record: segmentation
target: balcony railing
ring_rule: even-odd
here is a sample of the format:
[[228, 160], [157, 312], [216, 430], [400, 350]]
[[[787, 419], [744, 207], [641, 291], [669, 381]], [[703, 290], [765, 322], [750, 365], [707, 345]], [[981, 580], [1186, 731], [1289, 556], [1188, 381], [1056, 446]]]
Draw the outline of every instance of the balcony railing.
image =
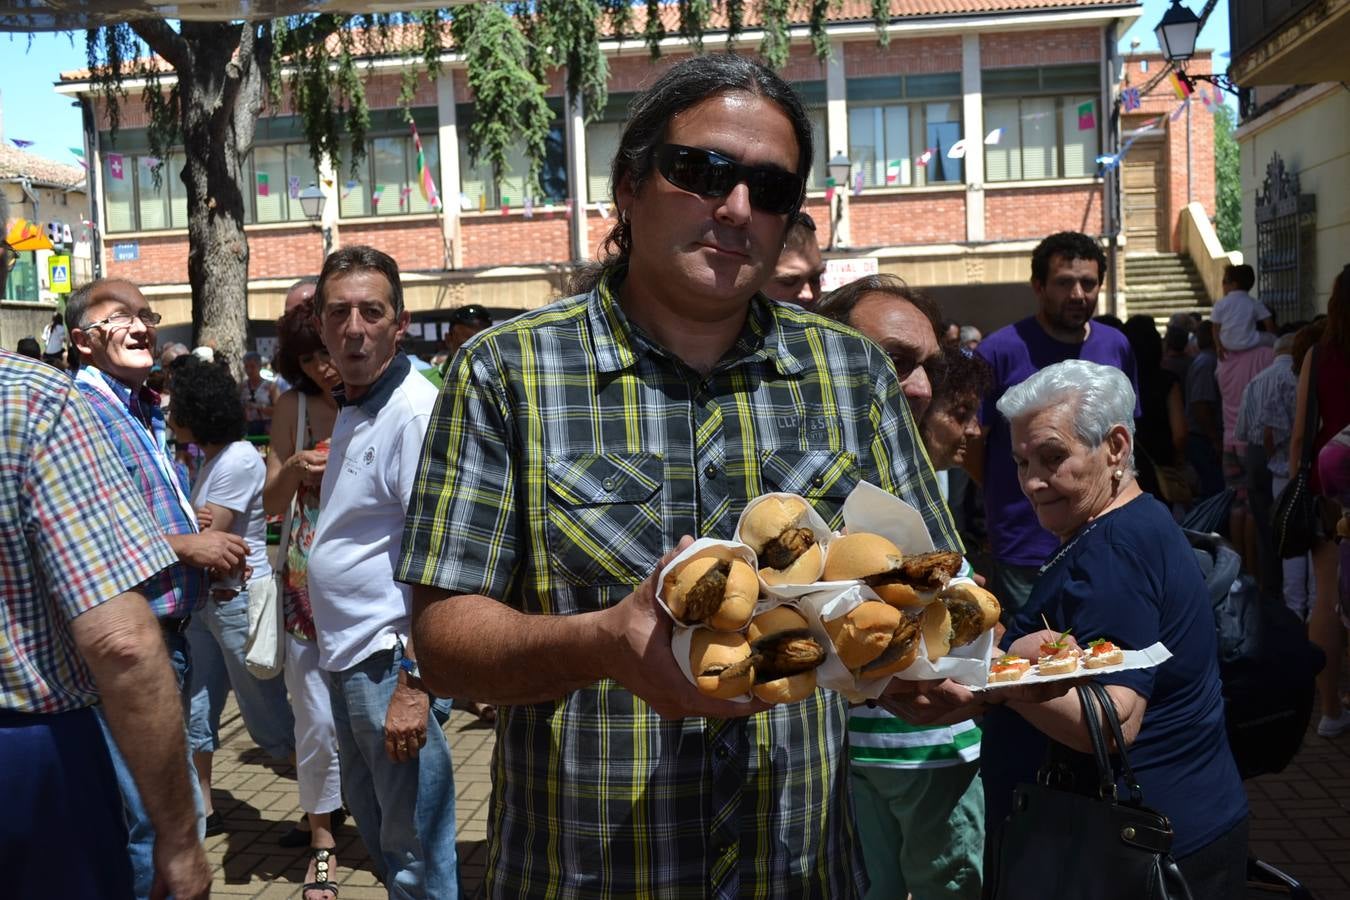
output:
[[1229, 0], [1229, 16], [1232, 59], [1236, 60], [1269, 38], [1288, 22], [1313, 5], [1316, 0]]

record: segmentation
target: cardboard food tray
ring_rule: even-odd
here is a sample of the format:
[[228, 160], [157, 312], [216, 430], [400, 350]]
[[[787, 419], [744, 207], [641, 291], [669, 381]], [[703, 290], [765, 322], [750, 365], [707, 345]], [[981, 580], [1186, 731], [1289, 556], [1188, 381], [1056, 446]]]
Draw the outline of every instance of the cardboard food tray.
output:
[[1141, 650], [1124, 650], [1124, 663], [1107, 667], [1092, 669], [1085, 668], [1080, 660], [1080, 667], [1073, 672], [1047, 676], [1040, 675], [1034, 663], [1030, 670], [1018, 680], [1009, 682], [987, 683], [982, 686], [967, 686], [974, 692], [991, 691], [1014, 686], [1033, 684], [1042, 684], [1057, 681], [1082, 679], [1099, 675], [1105, 675], [1132, 670], [1156, 667], [1172, 657], [1171, 652], [1161, 643], [1156, 643]]

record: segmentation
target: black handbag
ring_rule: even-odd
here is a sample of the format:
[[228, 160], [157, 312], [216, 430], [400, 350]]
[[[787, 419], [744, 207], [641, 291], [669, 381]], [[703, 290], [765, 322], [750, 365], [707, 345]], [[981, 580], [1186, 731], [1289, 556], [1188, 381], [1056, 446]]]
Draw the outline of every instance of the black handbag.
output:
[[[1049, 897], [1090, 897], [1094, 900], [1193, 900], [1180, 869], [1170, 854], [1174, 835], [1168, 817], [1147, 807], [1124, 750], [1124, 742], [1114, 705], [1102, 684], [1092, 682], [1076, 687], [1094, 749], [1095, 779], [1089, 794], [1065, 788], [1067, 767], [1058, 761], [1053, 745], [1036, 783], [1015, 788], [1013, 811], [1004, 822], [987, 880], [993, 900], [1044, 900]], [[1130, 797], [1118, 798], [1115, 776], [1102, 727], [1103, 716], [1117, 745], [1122, 775]]]
[[1312, 367], [1306, 405], [1303, 453], [1297, 470], [1276, 499], [1271, 515], [1272, 533], [1277, 554], [1282, 559], [1300, 557], [1309, 552], [1323, 536], [1321, 498], [1311, 491], [1310, 476], [1313, 463], [1313, 447], [1319, 428], [1319, 409], [1316, 384], [1316, 368], [1317, 348], [1315, 344], [1307, 365]]

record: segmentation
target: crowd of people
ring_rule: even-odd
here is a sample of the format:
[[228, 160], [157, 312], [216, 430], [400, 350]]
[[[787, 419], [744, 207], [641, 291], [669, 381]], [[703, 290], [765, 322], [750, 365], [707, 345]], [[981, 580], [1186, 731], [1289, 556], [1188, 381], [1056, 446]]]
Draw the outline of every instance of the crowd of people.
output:
[[[135, 284], [100, 278], [73, 291], [60, 324], [79, 359], [74, 374], [0, 350], [0, 490], [10, 511], [0, 543], [8, 590], [0, 616], [10, 646], [0, 663], [0, 786], [13, 808], [0, 825], [7, 889], [13, 896], [206, 897], [211, 882], [201, 838], [232, 827], [212, 806], [211, 772], [227, 690], [233, 689], [250, 739], [271, 759], [294, 762], [303, 820], [280, 840], [309, 853], [302, 900], [335, 900], [340, 869], [335, 834], [348, 810], [389, 897], [457, 897], [454, 767], [442, 727], [455, 696], [496, 724], [486, 890], [491, 897], [767, 896], [978, 898], [1017, 783], [1032, 781], [1051, 744], [1083, 763], [1092, 749], [1082, 709], [1067, 685], [974, 693], [955, 682], [892, 681], [878, 702], [853, 705], [829, 690], [783, 706], [712, 699], [688, 682], [670, 653], [671, 623], [655, 601], [655, 573], [695, 537], [730, 538], [747, 501], [770, 490], [802, 494], [834, 529], [851, 488], [866, 480], [915, 507], [938, 548], [964, 555], [1004, 606], [998, 646], [1026, 657], [1052, 635], [1105, 636], [1131, 650], [1163, 642], [1173, 656], [1157, 668], [1098, 674], [1116, 708], [1139, 786], [1176, 829], [1172, 851], [1197, 900], [1238, 897], [1245, 880], [1248, 806], [1225, 730], [1211, 600], [1178, 518], [1207, 496], [1233, 493], [1227, 529], [1264, 585], [1304, 611], [1331, 664], [1319, 685], [1323, 736], [1350, 730], [1337, 688], [1346, 630], [1338, 609], [1350, 576], [1332, 512], [1350, 494], [1350, 274], [1337, 279], [1324, 322], [1278, 326], [1251, 295], [1251, 269], [1234, 266], [1210, 321], [1177, 320], [1161, 338], [1151, 320], [1094, 318], [1108, 263], [1096, 239], [1071, 231], [1046, 236], [1028, 260], [1036, 312], [989, 334], [947, 320], [926, 292], [891, 275], [867, 276], [822, 296], [816, 224], [800, 211], [812, 150], [810, 117], [789, 85], [750, 59], [718, 54], [675, 64], [632, 104], [611, 171], [617, 218], [597, 263], [576, 273], [573, 296], [499, 324], [475, 305], [454, 314], [443, 359], [422, 363], [401, 350], [410, 322], [396, 260], [372, 247], [344, 246], [287, 294], [269, 380], [253, 354], [239, 382], [209, 348], [157, 347], [158, 315]], [[1306, 457], [1315, 459], [1329, 527], [1307, 560], [1272, 560], [1261, 512]], [[280, 606], [284, 648], [280, 678], [251, 661], [252, 610]], [[267, 518], [281, 517], [281, 547], [267, 553]]]

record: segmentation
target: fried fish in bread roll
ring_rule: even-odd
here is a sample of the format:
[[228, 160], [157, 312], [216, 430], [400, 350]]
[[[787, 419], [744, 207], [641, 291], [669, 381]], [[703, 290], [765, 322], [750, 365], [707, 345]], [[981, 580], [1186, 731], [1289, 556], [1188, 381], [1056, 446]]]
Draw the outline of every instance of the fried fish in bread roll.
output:
[[916, 661], [920, 649], [921, 615], [917, 610], [901, 614], [900, 620], [887, 648], [878, 658], [863, 666], [858, 675], [861, 679], [870, 680], [889, 676], [905, 670]]
[[754, 569], [728, 549], [715, 547], [687, 561], [668, 575], [664, 584], [663, 596], [668, 607], [677, 620], [686, 625], [703, 623], [718, 631], [738, 631], [745, 627], [752, 614], [758, 597], [759, 585]]
[[929, 661], [934, 662], [950, 653], [953, 643], [952, 616], [943, 603], [932, 603], [922, 609], [919, 620]]
[[742, 635], [699, 628], [692, 636], [690, 644], [690, 670], [699, 691], [716, 699], [732, 699], [750, 693], [754, 677], [753, 667], [746, 664], [752, 654], [750, 644]]
[[883, 654], [888, 647], [902, 617], [900, 611], [882, 602], [874, 600], [866, 600], [842, 616], [824, 622], [824, 627], [833, 644], [842, 665], [852, 671], [857, 671]]
[[959, 570], [962, 560], [959, 554], [949, 551], [936, 551], [906, 557], [895, 544], [883, 536], [871, 533], [859, 532], [842, 536], [832, 541], [827, 555], [823, 577], [827, 581], [862, 580], [886, 603], [901, 609], [925, 605]]
[[819, 577], [823, 553], [808, 520], [809, 508], [804, 501], [791, 497], [768, 497], [754, 505], [746, 515], [740, 529], [740, 539], [756, 553], [762, 578], [767, 585], [812, 584]]
[[951, 615], [953, 636], [950, 646], [957, 647], [971, 644], [997, 623], [1001, 612], [1001, 606], [995, 597], [988, 591], [971, 582], [962, 582], [945, 587], [938, 595], [938, 600], [944, 604]]
[[751, 644], [755, 675], [752, 690], [756, 697], [769, 703], [789, 703], [808, 697], [816, 688], [816, 668], [825, 660], [825, 652], [809, 630], [807, 620], [789, 606], [780, 606], [765, 611], [752, 619], [747, 634]]

